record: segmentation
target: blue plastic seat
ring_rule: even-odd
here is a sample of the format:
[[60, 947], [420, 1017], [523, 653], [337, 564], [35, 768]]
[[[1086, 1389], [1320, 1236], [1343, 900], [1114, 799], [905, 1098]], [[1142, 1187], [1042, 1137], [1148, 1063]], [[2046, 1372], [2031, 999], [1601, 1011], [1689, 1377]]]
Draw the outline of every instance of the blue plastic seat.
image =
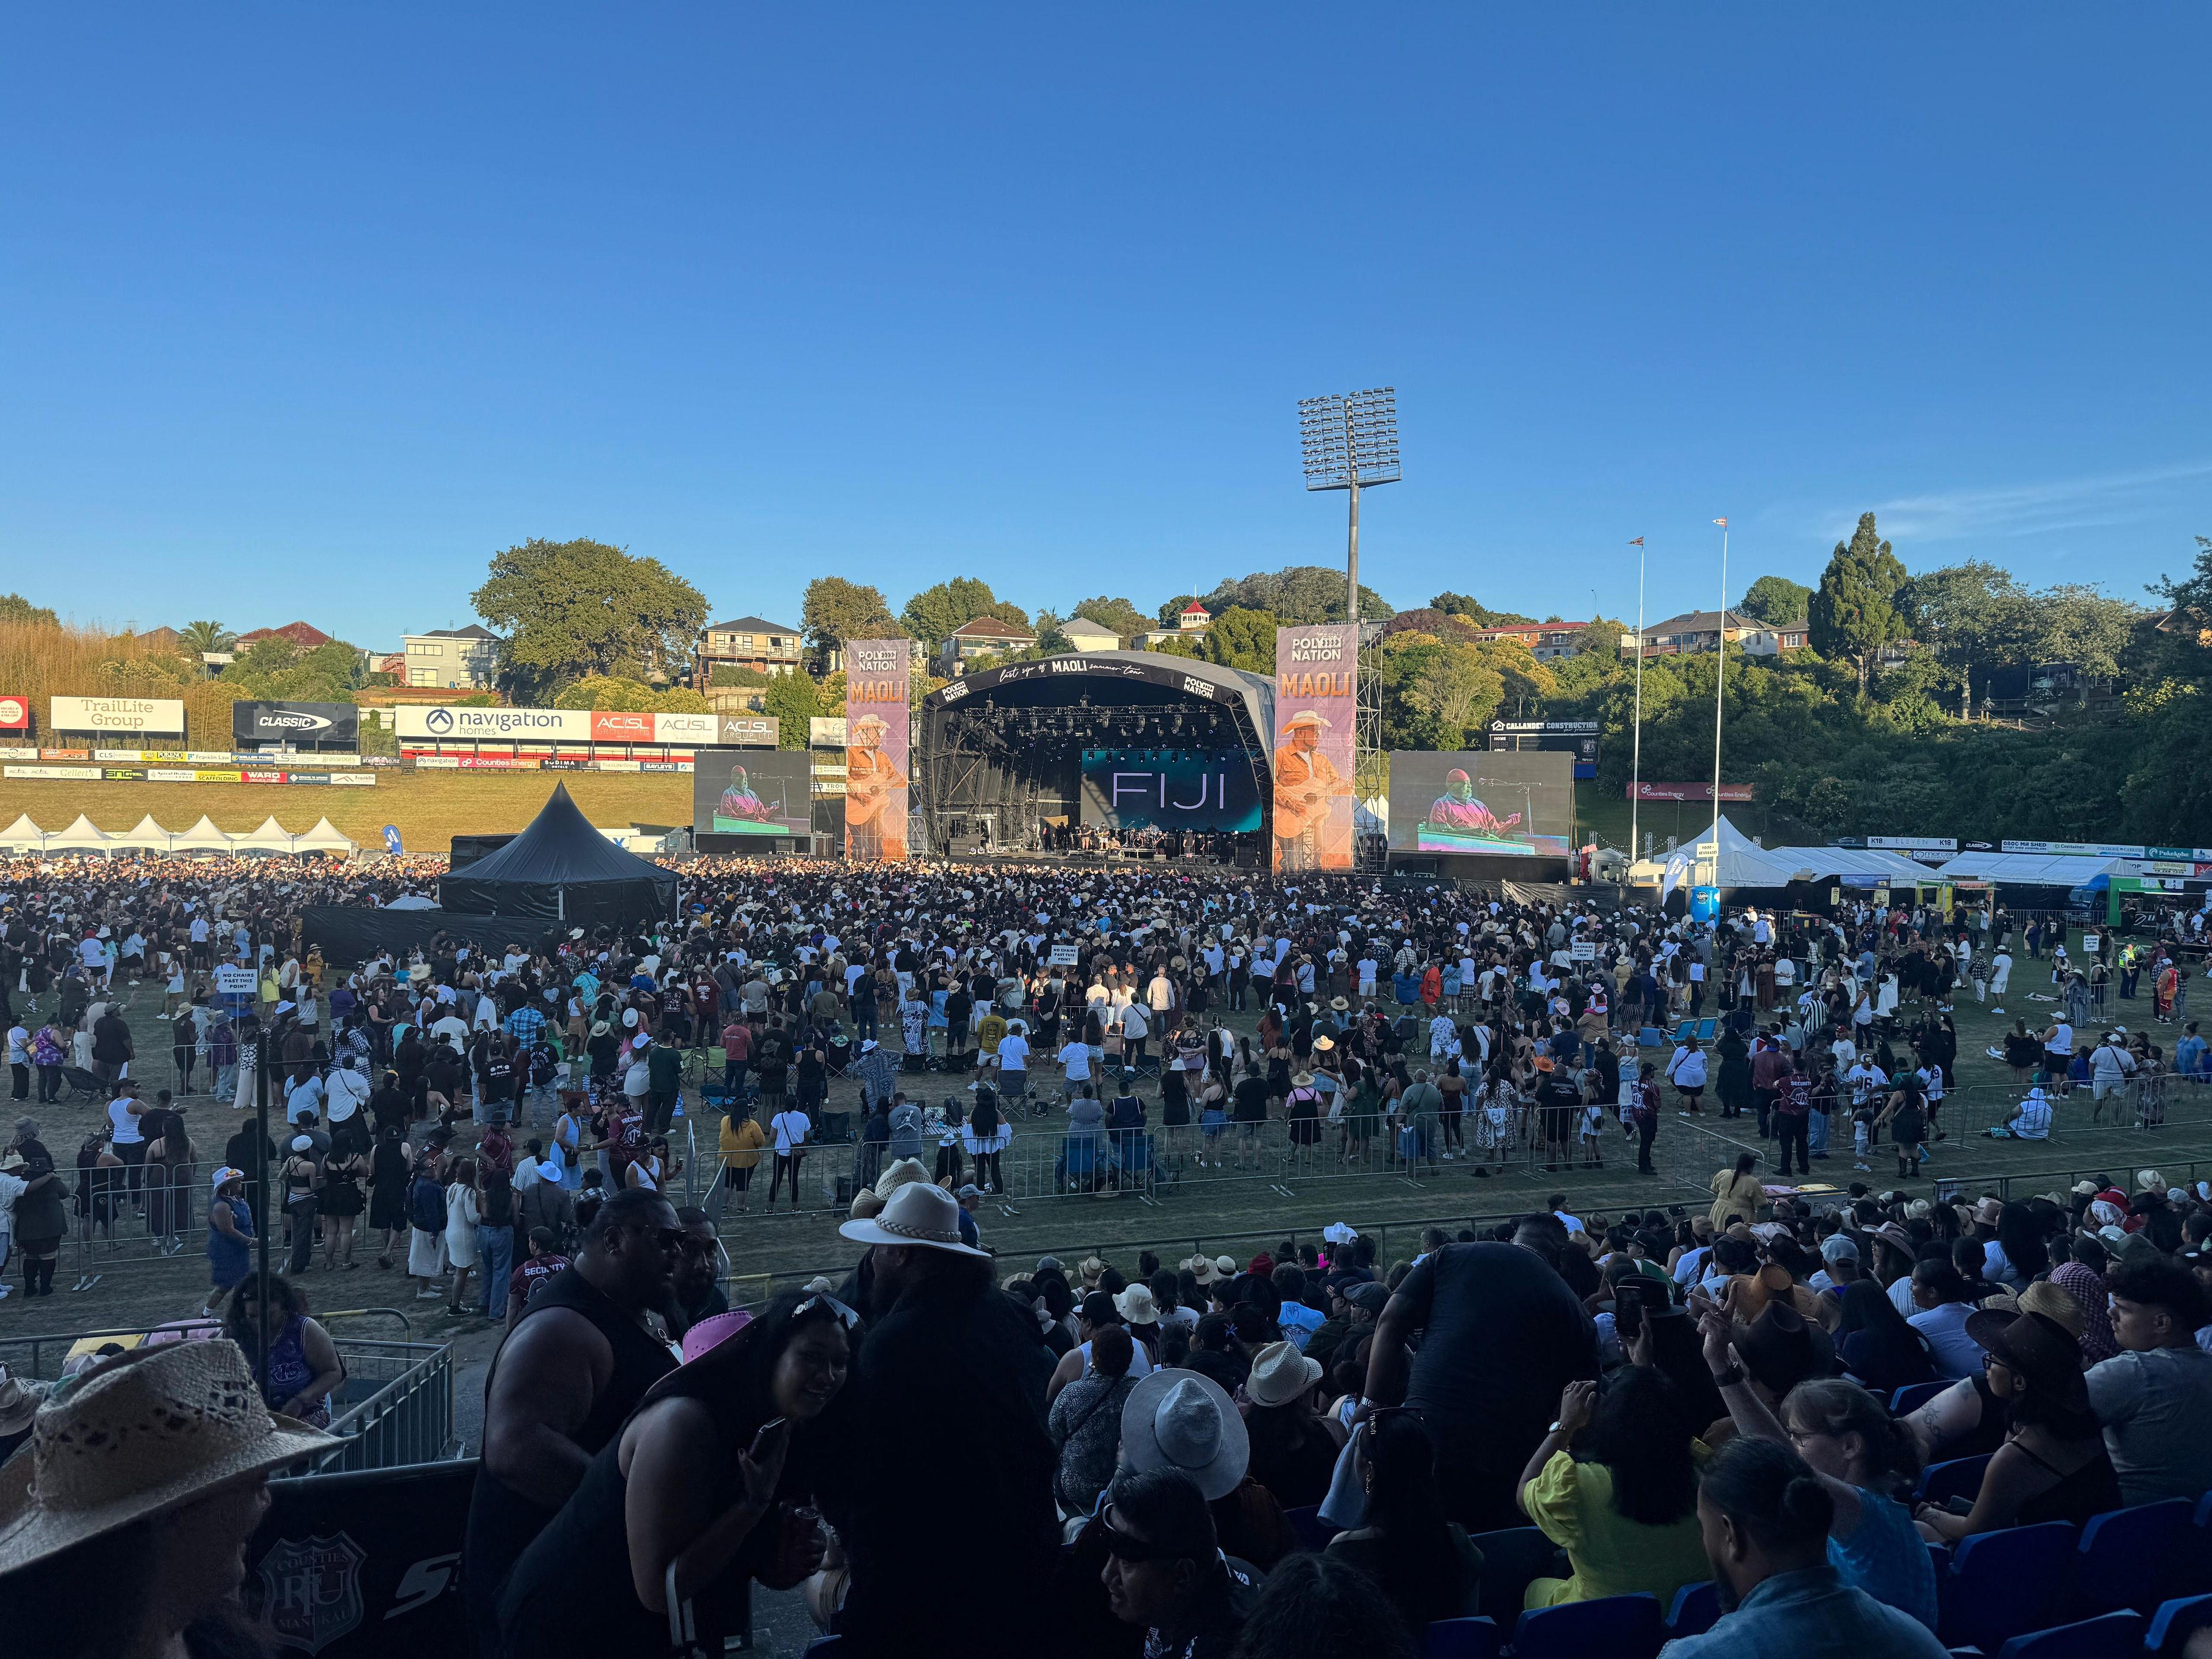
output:
[[2212, 1593], [2169, 1600], [2160, 1606], [2152, 1618], [2143, 1642], [2147, 1652], [2162, 1656], [2180, 1654], [2191, 1634], [2212, 1624]]
[[2078, 1540], [2072, 1523], [2060, 1521], [1969, 1535], [1956, 1547], [1948, 1573], [1939, 1581], [1940, 1613], [1938, 1635], [1947, 1646], [1974, 1645], [1992, 1655], [2010, 1638], [2051, 1626], [2060, 1607]]
[[1718, 1620], [1720, 1611], [1716, 1583], [1707, 1581], [1682, 1587], [1676, 1594], [1666, 1620], [1669, 1638], [1676, 1639], [1708, 1632]]
[[2070, 1611], [2079, 1619], [2127, 1608], [2148, 1615], [2170, 1594], [2176, 1561], [2191, 1531], [2195, 1504], [2179, 1497], [2094, 1516], [2081, 1531], [2075, 1568]]
[[1985, 1454], [1976, 1456], [1936, 1462], [1923, 1470], [1917, 1494], [1923, 1499], [1940, 1507], [1954, 1496], [1971, 1499], [1978, 1495], [1991, 1455]]
[[1420, 1659], [1496, 1659], [1501, 1645], [1501, 1632], [1493, 1620], [1485, 1617], [1462, 1617], [1431, 1622], [1423, 1634]]
[[1320, 1520], [1318, 1504], [1287, 1510], [1285, 1513], [1303, 1548], [1312, 1551], [1325, 1550], [1336, 1530]]
[[2092, 1619], [2011, 1638], [2002, 1649], [1997, 1659], [2136, 1659], [2142, 1651], [2147, 1620], [2138, 1613], [2128, 1611], [2108, 1613]]
[[1657, 1598], [1647, 1593], [1595, 1599], [1523, 1612], [1516, 1627], [1513, 1648], [1517, 1659], [1584, 1659], [1601, 1655], [1606, 1659], [1654, 1659], [1667, 1634]]
[[1954, 1385], [1950, 1380], [1940, 1380], [1903, 1387], [1893, 1391], [1888, 1405], [1892, 1417], [1902, 1418], [1918, 1409]]

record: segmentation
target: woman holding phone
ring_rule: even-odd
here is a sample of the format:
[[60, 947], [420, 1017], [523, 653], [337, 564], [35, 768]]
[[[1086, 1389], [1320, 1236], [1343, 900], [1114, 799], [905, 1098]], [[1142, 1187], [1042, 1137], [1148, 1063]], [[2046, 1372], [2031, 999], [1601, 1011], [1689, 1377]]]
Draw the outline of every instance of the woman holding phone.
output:
[[[789, 1293], [773, 1300], [757, 1319], [729, 1314], [735, 1332], [658, 1382], [587, 1470], [580, 1486], [520, 1558], [501, 1594], [498, 1620], [505, 1654], [603, 1659], [612, 1654], [665, 1651], [678, 1627], [704, 1652], [720, 1653], [726, 1632], [745, 1614], [747, 1579], [782, 1589], [798, 1585], [821, 1565], [825, 1543], [809, 1506], [817, 1473], [840, 1433], [838, 1407], [859, 1336], [859, 1316], [828, 1295]], [[628, 1575], [611, 1579], [605, 1567], [624, 1561]]]

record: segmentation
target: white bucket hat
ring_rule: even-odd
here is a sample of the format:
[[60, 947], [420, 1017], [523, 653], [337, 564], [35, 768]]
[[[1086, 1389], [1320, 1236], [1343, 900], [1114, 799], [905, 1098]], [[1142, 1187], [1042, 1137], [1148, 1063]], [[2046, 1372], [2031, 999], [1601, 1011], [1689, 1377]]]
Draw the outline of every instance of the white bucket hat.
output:
[[963, 1243], [959, 1224], [960, 1206], [949, 1192], [927, 1181], [912, 1181], [896, 1188], [875, 1216], [849, 1219], [838, 1228], [842, 1237], [871, 1245], [913, 1246], [942, 1250], [973, 1257], [988, 1258], [988, 1253]]
[[1209, 1378], [1180, 1368], [1152, 1370], [1133, 1388], [1121, 1412], [1122, 1455], [1130, 1468], [1143, 1470], [1176, 1468], [1191, 1477], [1208, 1502], [1226, 1496], [1242, 1482], [1249, 1463], [1249, 1438], [1243, 1421], [1229, 1395]]
[[1158, 1318], [1157, 1304], [1149, 1286], [1140, 1283], [1129, 1285], [1114, 1296], [1114, 1304], [1124, 1321], [1132, 1325], [1156, 1324]]
[[220, 1339], [141, 1348], [101, 1364], [38, 1408], [30, 1448], [0, 1468], [0, 1572], [11, 1571], [251, 1474], [267, 1472], [338, 1443], [333, 1436], [266, 1410], [242, 1352], [230, 1340]]

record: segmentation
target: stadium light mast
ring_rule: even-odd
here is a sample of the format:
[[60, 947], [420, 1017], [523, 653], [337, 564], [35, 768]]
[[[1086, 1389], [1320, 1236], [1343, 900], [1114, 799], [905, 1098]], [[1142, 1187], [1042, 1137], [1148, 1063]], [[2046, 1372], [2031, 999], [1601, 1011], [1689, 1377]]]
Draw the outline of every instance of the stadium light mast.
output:
[[1357, 623], [1359, 611], [1358, 542], [1359, 491], [1364, 488], [1401, 480], [1395, 388], [1384, 387], [1299, 400], [1299, 416], [1304, 475], [1308, 491], [1343, 489], [1348, 492], [1347, 620]]

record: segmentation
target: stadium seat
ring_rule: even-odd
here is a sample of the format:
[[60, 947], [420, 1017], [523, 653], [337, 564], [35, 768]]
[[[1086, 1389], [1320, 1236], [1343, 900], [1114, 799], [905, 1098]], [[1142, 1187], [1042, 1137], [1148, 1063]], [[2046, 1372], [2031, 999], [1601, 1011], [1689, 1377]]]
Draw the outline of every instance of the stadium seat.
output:
[[2192, 1528], [2183, 1535], [2172, 1564], [2172, 1574], [2167, 1589], [2168, 1597], [2187, 1597], [2212, 1593], [2212, 1494], [2208, 1494], [2195, 1505]]
[[2147, 1621], [2142, 1614], [2131, 1611], [2109, 1613], [2086, 1620], [2011, 1638], [1999, 1651], [1998, 1659], [2132, 1659], [2142, 1653]]
[[1936, 1462], [1924, 1468], [1917, 1492], [1920, 1498], [1940, 1507], [1954, 1496], [1971, 1499], [1977, 1497], [1991, 1455], [1985, 1454], [1976, 1456]]
[[1676, 1594], [1666, 1620], [1668, 1636], [1674, 1639], [1703, 1633], [1711, 1629], [1721, 1615], [1716, 1584], [1711, 1580], [1682, 1587]]
[[2082, 1529], [2075, 1568], [2069, 1610], [2077, 1620], [2128, 1608], [2148, 1615], [2177, 1589], [2178, 1567], [2187, 1543], [2193, 1541], [2191, 1523], [2196, 1506], [2185, 1498], [2172, 1498], [2111, 1511], [2094, 1516]]
[[1513, 1644], [1516, 1659], [1649, 1659], [1655, 1658], [1667, 1635], [1657, 1598], [1646, 1593], [1595, 1599], [1524, 1612], [1516, 1625]]
[[1307, 1550], [1317, 1551], [1325, 1550], [1336, 1531], [1319, 1518], [1319, 1505], [1296, 1508], [1285, 1510], [1285, 1517], [1298, 1538], [1301, 1547]]
[[1482, 1617], [1463, 1617], [1431, 1622], [1425, 1631], [1421, 1648], [1421, 1659], [1495, 1659], [1500, 1649], [1501, 1632], [1493, 1620]]
[[2049, 1626], [2061, 1603], [2078, 1538], [2072, 1523], [2061, 1521], [1973, 1534], [1960, 1541], [1947, 1575], [1939, 1581], [1940, 1612], [1938, 1635], [1947, 1646], [1974, 1645], [1992, 1655], [2010, 1638]]
[[1939, 1380], [1901, 1388], [1893, 1392], [1889, 1403], [1891, 1416], [1899, 1418], [1908, 1415], [1954, 1386], [1949, 1380]]
[[1522, 1612], [1527, 1585], [1537, 1577], [1567, 1577], [1571, 1571], [1563, 1553], [1538, 1528], [1528, 1526], [1473, 1534], [1470, 1540], [1484, 1559], [1478, 1611], [1498, 1623], [1502, 1630], [1511, 1629]]
[[817, 1638], [804, 1650], [804, 1659], [836, 1659], [842, 1650], [842, 1635], [830, 1634]]
[[2155, 1611], [2143, 1641], [2148, 1653], [2163, 1656], [2180, 1654], [2190, 1637], [2198, 1630], [2212, 1625], [2212, 1593], [2166, 1601]]

